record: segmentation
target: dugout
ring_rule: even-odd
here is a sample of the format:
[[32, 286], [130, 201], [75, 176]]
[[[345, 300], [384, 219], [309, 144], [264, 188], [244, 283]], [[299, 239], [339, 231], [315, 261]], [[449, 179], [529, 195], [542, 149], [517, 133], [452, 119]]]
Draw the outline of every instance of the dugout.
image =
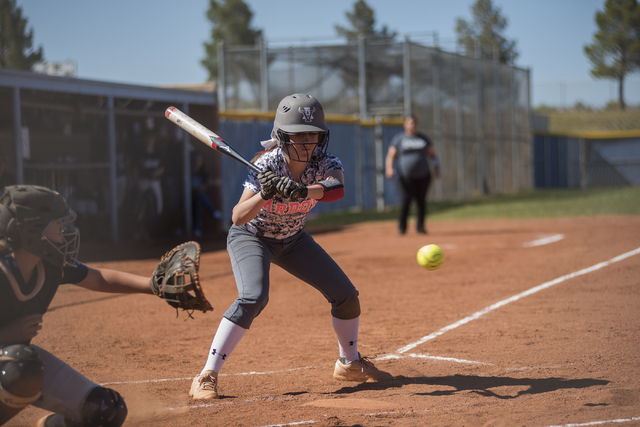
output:
[[[131, 241], [139, 226], [136, 217], [141, 197], [134, 191], [131, 163], [141, 143], [141, 135], [147, 130], [156, 136], [156, 145], [165, 157], [165, 172], [162, 176], [163, 213], [155, 219], [157, 228], [186, 236], [191, 235], [191, 158], [194, 150], [201, 151], [205, 157], [205, 168], [209, 177], [207, 192], [216, 204], [220, 200], [219, 177], [219, 156], [199, 143], [190, 143], [190, 136], [165, 118], [166, 107], [175, 106], [213, 130], [218, 128], [217, 95], [213, 86], [190, 89], [149, 87], [79, 79], [0, 69], [0, 185], [29, 184], [46, 186], [61, 193], [78, 215], [78, 223], [84, 240], [123, 242]], [[207, 227], [221, 227], [208, 221]]]

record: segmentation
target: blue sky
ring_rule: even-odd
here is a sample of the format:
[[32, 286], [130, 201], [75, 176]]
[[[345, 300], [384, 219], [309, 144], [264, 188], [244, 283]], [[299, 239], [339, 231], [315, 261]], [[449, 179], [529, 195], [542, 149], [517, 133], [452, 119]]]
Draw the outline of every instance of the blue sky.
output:
[[[115, 82], [149, 85], [196, 83], [205, 81], [208, 73], [199, 63], [204, 55], [203, 42], [210, 40], [211, 23], [205, 18], [209, 0], [114, 0], [97, 2], [84, 0], [16, 0], [34, 33], [35, 44], [43, 46], [46, 60], [54, 62], [70, 60], [77, 63], [78, 77]], [[589, 74], [590, 65], [583, 51], [583, 46], [591, 42], [596, 29], [594, 18], [596, 11], [603, 9], [604, 0], [493, 0], [508, 20], [506, 37], [516, 40], [519, 56], [515, 65], [531, 70], [533, 107], [540, 104], [572, 106], [578, 100], [590, 105], [600, 106], [616, 96], [617, 86], [606, 81], [593, 80]], [[323, 38], [329, 39], [336, 36], [334, 25], [348, 26], [344, 12], [350, 11], [355, 0], [325, 0], [321, 2], [305, 0], [244, 0], [254, 13], [253, 28], [262, 29], [268, 42]], [[454, 49], [455, 25], [457, 17], [470, 20], [472, 0], [366, 0], [375, 13], [377, 30], [384, 25], [401, 36], [437, 32], [444, 48]], [[640, 105], [640, 72], [629, 76], [625, 92], [627, 104]]]

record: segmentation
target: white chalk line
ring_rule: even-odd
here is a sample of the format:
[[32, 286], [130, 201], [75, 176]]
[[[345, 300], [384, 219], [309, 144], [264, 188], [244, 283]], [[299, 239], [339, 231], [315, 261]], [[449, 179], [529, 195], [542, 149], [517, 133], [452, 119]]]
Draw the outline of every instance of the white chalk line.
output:
[[[545, 245], [553, 243], [561, 240], [565, 238], [565, 234], [555, 234], [528, 242], [525, 242], [521, 244], [522, 247], [527, 248]], [[442, 244], [439, 246], [443, 249], [457, 249], [459, 245], [453, 244]], [[504, 247], [504, 245], [496, 245], [500, 247]]]
[[634, 250], [613, 258], [609, 260], [564, 276], [555, 279], [535, 287], [516, 295], [487, 307], [455, 323], [445, 327], [436, 332], [426, 336], [415, 342], [403, 347], [396, 351], [396, 353], [404, 353], [449, 331], [457, 328], [481, 317], [488, 313], [506, 305], [563, 282], [573, 278], [593, 272], [620, 261], [640, 253], [640, 247]]
[[385, 360], [407, 358], [420, 358], [434, 360], [451, 362], [460, 363], [472, 364], [489, 365], [493, 364], [488, 363], [455, 358], [436, 356], [432, 356], [428, 354], [418, 354], [412, 353], [404, 356], [393, 354], [377, 357], [376, 356], [375, 360]]
[[277, 424], [265, 426], [263, 427], [281, 427], [298, 425], [309, 424], [315, 424], [315, 421], [311, 420], [307, 421], [296, 422], [283, 424]]
[[556, 242], [561, 240], [565, 238], [564, 234], [557, 234], [555, 235], [554, 235], [528, 242], [523, 243], [522, 247], [531, 247], [540, 246]]
[[[253, 371], [240, 373], [220, 374], [219, 377], [230, 376], [236, 376], [259, 375], [267, 375], [281, 373], [290, 372], [315, 368], [314, 366], [305, 366], [307, 367], [294, 368], [283, 370], [271, 371], [257, 372]], [[176, 381], [193, 380], [193, 376], [191, 377], [176, 378], [164, 379], [159, 379], [145, 380], [133, 381], [113, 382], [101, 383], [100, 386], [113, 385], [132, 384], [155, 383], [172, 381]]]
[[[616, 423], [624, 423], [636, 421], [640, 421], [640, 417], [633, 417], [631, 418], [589, 422], [581, 423], [573, 423], [561, 425], [557, 425], [549, 426], [547, 427], [583, 427]], [[260, 427], [281, 427], [297, 425], [310, 424], [315, 424], [315, 421], [311, 420], [307, 421], [304, 421], [292, 423], [271, 425]], [[380, 413], [368, 414], [364, 414], [364, 416], [372, 416], [391, 415], [396, 415], [400, 412], [382, 412]], [[409, 411], [410, 414], [416, 413], [416, 411]], [[404, 415], [406, 413], [400, 413], [400, 414]], [[427, 412], [425, 411], [418, 411], [421, 412]]]
[[598, 425], [613, 423], [623, 423], [636, 421], [640, 421], [640, 417], [631, 417], [633, 418], [619, 419], [611, 420], [599, 421], [580, 423], [573, 423], [561, 425], [557, 425], [549, 426], [547, 427], [580, 427]]

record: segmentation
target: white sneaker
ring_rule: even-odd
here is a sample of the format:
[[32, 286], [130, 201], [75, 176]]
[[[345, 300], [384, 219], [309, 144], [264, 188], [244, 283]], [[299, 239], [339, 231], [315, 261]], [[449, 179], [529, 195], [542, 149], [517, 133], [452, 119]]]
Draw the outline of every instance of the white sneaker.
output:
[[338, 380], [345, 381], [372, 382], [382, 382], [391, 380], [393, 378], [391, 374], [380, 370], [374, 366], [374, 365], [367, 357], [363, 357], [358, 354], [360, 359], [352, 362], [348, 364], [344, 363], [344, 358], [341, 358], [336, 361], [333, 377]]
[[218, 372], [212, 371], [206, 371], [194, 377], [189, 394], [190, 397], [194, 399], [218, 399], [217, 382]]

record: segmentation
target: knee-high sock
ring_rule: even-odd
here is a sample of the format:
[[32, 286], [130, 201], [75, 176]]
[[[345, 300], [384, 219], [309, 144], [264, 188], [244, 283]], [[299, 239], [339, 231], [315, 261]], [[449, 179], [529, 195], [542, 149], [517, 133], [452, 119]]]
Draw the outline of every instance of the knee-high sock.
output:
[[245, 329], [224, 318], [223, 318], [213, 339], [207, 361], [202, 371], [212, 370], [216, 372], [219, 372], [223, 365], [237, 345], [243, 337], [247, 329]]
[[335, 330], [337, 336], [339, 345], [340, 357], [345, 358], [346, 364], [359, 359], [357, 345], [359, 325], [359, 317], [354, 319], [344, 320], [332, 317], [334, 332]]

